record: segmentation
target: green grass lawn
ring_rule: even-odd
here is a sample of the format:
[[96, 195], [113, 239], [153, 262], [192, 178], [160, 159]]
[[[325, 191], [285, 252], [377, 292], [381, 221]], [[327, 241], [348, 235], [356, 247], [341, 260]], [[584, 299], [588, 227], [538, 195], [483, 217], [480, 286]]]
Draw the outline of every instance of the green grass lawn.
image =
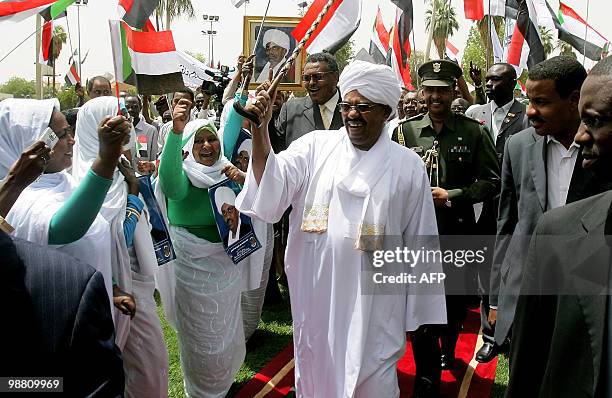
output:
[[[263, 312], [261, 321], [256, 331], [247, 344], [247, 353], [246, 358], [227, 397], [233, 397], [241, 388], [250, 379], [274, 357], [288, 345], [292, 336], [292, 328], [290, 312], [286, 292], [282, 292], [285, 299], [284, 303], [272, 306], [265, 306]], [[165, 339], [168, 349], [170, 365], [169, 374], [169, 398], [185, 398], [176, 333], [165, 320], [162, 309], [158, 305], [158, 312], [161, 319]], [[502, 398], [508, 381], [508, 362], [506, 357], [499, 356], [496, 378], [491, 397], [496, 398]]]

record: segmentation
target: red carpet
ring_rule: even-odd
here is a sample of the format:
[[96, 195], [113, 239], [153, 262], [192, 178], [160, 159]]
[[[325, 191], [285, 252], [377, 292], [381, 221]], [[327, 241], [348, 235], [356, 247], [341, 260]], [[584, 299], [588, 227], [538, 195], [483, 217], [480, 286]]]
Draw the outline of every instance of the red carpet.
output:
[[[442, 371], [441, 395], [446, 397], [489, 398], [495, 377], [497, 359], [487, 364], [481, 364], [472, 359], [479, 348], [475, 346], [482, 341], [479, 337], [480, 317], [477, 309], [468, 312], [463, 332], [460, 334], [456, 349], [456, 363], [454, 371]], [[285, 397], [289, 392], [294, 382], [293, 363], [293, 346], [289, 345], [244, 386], [242, 390], [237, 394], [235, 398], [244, 398], [263, 397], [270, 398]], [[407, 398], [411, 396], [414, 383], [415, 369], [410, 341], [408, 341], [405, 355], [398, 363], [398, 376], [402, 398]]]

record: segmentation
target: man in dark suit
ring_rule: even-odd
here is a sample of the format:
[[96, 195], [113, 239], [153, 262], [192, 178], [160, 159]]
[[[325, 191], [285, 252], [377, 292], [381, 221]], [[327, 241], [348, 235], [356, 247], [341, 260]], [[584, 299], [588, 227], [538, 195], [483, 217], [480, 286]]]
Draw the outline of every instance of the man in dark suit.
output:
[[582, 166], [594, 172], [600, 189], [608, 189], [607, 192], [550, 211], [543, 215], [534, 232], [527, 258], [514, 326], [510, 376], [506, 397], [610, 397], [612, 393], [612, 317], [610, 313], [612, 302], [610, 272], [612, 253], [612, 190], [612, 117], [612, 58], [606, 58], [593, 67], [581, 90], [580, 109], [582, 123], [574, 139], [581, 145], [583, 157]]
[[[486, 104], [473, 107], [469, 109], [466, 115], [478, 120], [487, 127], [495, 145], [500, 167], [506, 140], [512, 135], [529, 127], [525, 106], [513, 98], [517, 79], [516, 72], [512, 65], [505, 63], [496, 63], [488, 70], [485, 79], [485, 91], [490, 101]], [[481, 298], [481, 324], [483, 331], [483, 345], [476, 355], [476, 359], [480, 362], [489, 362], [496, 356], [499, 350], [494, 343], [494, 326], [488, 322], [490, 304], [488, 298], [490, 287], [490, 266], [480, 266], [478, 270], [478, 282]], [[499, 205], [499, 194], [482, 204], [482, 210], [476, 226], [482, 235], [495, 235], [497, 212]]]
[[337, 86], [339, 78], [339, 68], [335, 59], [330, 53], [316, 53], [308, 56], [303, 73], [302, 82], [309, 96], [298, 98], [294, 98], [288, 101], [282, 106], [277, 123], [278, 132], [285, 136], [286, 148], [296, 139], [314, 130], [337, 130], [343, 126], [343, 121], [337, 106], [341, 99], [338, 92]]
[[17, 239], [13, 240], [0, 230], [0, 297], [5, 307], [2, 312], [5, 322], [0, 334], [4, 344], [0, 376], [25, 377], [43, 376], [52, 377], [63, 377], [64, 396], [79, 397], [112, 397], [123, 396], [124, 386], [123, 365], [120, 352], [114, 343], [114, 329], [110, 311], [110, 304], [101, 273], [68, 255], [50, 248]]
[[[510, 137], [506, 144], [502, 168], [502, 182], [496, 240], [491, 277], [490, 305], [498, 308], [490, 311], [488, 322], [495, 324], [495, 343], [500, 346], [509, 335], [514, 316], [523, 273], [523, 267], [530, 237], [538, 221], [546, 211], [591, 195], [594, 191], [592, 174], [580, 167], [582, 160], [578, 145], [573, 141], [580, 124], [580, 116], [578, 108], [581, 87], [586, 75], [584, 68], [574, 58], [558, 56], [544, 61], [531, 69], [527, 86], [530, 103], [526, 111], [532, 127]], [[534, 327], [532, 339], [542, 342], [538, 330]]]
[[516, 71], [512, 65], [505, 63], [496, 63], [487, 72], [485, 80], [485, 91], [491, 102], [473, 107], [466, 112], [466, 115], [478, 120], [487, 127], [492, 136], [499, 158], [503, 156], [504, 145], [507, 138], [516, 133], [529, 127], [525, 105], [514, 99], [514, 89], [517, 80]]

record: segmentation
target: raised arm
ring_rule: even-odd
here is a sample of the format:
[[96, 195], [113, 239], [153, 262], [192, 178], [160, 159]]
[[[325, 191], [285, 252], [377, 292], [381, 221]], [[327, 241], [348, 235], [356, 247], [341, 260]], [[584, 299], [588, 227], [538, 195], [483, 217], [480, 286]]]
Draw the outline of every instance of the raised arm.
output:
[[164, 193], [169, 199], [178, 200], [185, 198], [188, 192], [189, 185], [189, 181], [182, 168], [183, 157], [182, 156], [182, 136], [185, 126], [189, 119], [189, 110], [191, 107], [191, 101], [182, 98], [174, 108], [173, 113], [173, 126], [166, 140], [161, 157], [159, 168], [159, 178], [162, 189]]
[[98, 155], [85, 178], [64, 204], [53, 216], [49, 224], [48, 243], [53, 245], [66, 244], [73, 242], [83, 237], [94, 221], [105, 199], [108, 190], [112, 183], [114, 171], [121, 153], [124, 140], [130, 134], [131, 124], [124, 116], [116, 116], [112, 118], [108, 117], [102, 121], [98, 129], [99, 141], [99, 148]]

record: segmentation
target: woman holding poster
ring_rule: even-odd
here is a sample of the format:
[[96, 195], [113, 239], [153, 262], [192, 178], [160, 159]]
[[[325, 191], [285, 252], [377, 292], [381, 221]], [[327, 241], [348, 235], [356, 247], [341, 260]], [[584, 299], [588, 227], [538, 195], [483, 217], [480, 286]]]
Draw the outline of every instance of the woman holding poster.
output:
[[[159, 166], [159, 184], [164, 195], [172, 240], [175, 246], [177, 260], [172, 264], [173, 276], [173, 300], [164, 300], [164, 306], [171, 305], [178, 335], [182, 367], [187, 395], [197, 397], [225, 397], [245, 356], [245, 344], [240, 303], [242, 273], [241, 267], [234, 264], [226, 252], [218, 230], [208, 190], [212, 186], [227, 178], [242, 184], [245, 176], [224, 157], [219, 135], [213, 123], [204, 119], [198, 119], [187, 124], [189, 117], [190, 101], [183, 99], [174, 107], [172, 133], [168, 135]], [[183, 148], [188, 154], [184, 162], [182, 155]]]

